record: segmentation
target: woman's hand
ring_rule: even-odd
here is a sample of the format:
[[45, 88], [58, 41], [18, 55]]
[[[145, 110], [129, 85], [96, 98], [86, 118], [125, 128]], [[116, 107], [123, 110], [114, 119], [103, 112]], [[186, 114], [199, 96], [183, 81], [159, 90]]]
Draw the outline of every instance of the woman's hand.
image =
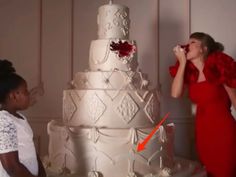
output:
[[180, 65], [185, 64], [186, 64], [187, 61], [186, 56], [186, 52], [183, 48], [182, 49], [180, 45], [178, 45], [174, 47], [173, 50], [174, 53], [180, 64]]
[[172, 83], [171, 92], [171, 96], [175, 98], [176, 98], [180, 97], [183, 93], [184, 89], [184, 74], [187, 61], [185, 51], [180, 45], [177, 45], [177, 46], [173, 48], [174, 53], [179, 62], [180, 66], [179, 64], [178, 70], [174, 79]]

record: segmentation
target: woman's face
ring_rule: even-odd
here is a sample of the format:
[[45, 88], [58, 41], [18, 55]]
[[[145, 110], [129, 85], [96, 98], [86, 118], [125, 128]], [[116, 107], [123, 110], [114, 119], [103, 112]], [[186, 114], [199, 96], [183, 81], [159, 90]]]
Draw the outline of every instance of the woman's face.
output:
[[190, 38], [188, 42], [189, 46], [189, 52], [187, 54], [187, 60], [193, 60], [204, 56], [204, 52], [203, 47], [201, 41], [194, 38]]
[[17, 109], [22, 110], [27, 109], [29, 107], [30, 101], [29, 92], [27, 87], [27, 83], [26, 82], [22, 82], [22, 83], [15, 91], [17, 102], [16, 101], [17, 105]]

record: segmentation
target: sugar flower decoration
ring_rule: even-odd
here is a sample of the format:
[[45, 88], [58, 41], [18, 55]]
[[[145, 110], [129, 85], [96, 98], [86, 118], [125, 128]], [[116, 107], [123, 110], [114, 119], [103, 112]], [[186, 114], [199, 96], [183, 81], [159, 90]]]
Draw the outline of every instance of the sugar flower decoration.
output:
[[136, 51], [136, 46], [133, 44], [126, 41], [118, 40], [118, 42], [112, 41], [110, 44], [110, 50], [116, 53], [119, 57], [125, 64], [131, 59]]
[[185, 44], [187, 45], [180, 45], [181, 48], [184, 49], [185, 53], [187, 54], [189, 51], [189, 44]]

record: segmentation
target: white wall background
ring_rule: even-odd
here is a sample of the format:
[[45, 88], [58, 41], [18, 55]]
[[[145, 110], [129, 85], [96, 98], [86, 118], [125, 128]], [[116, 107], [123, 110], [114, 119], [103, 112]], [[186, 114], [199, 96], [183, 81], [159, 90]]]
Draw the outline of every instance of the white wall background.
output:
[[[29, 118], [35, 134], [38, 145], [38, 150], [41, 155], [47, 154], [47, 148], [48, 138], [46, 130], [47, 122], [53, 119], [61, 120], [62, 114], [62, 94], [64, 89], [68, 88], [68, 83], [72, 78], [74, 73], [88, 69], [88, 61], [89, 47], [91, 40], [97, 39], [97, 29], [96, 20], [97, 10], [99, 6], [108, 2], [107, 0], [21, 0], [0, 0], [0, 58], [7, 58], [13, 62], [17, 70], [28, 82], [30, 89], [44, 83], [44, 95], [39, 98], [36, 104], [26, 112]], [[153, 85], [156, 86], [160, 83], [162, 92], [161, 109], [161, 117], [170, 111], [170, 117], [168, 121], [176, 124], [175, 150], [177, 155], [183, 156], [189, 158], [194, 158], [194, 144], [193, 127], [194, 121], [191, 111], [191, 105], [187, 98], [180, 100], [176, 100], [170, 97], [170, 89], [171, 79], [168, 72], [169, 66], [175, 62], [172, 52], [172, 48], [177, 44], [186, 42], [190, 33], [196, 31], [202, 31], [207, 32], [212, 35], [215, 39], [225, 44], [226, 52], [236, 58], [236, 38], [234, 38], [234, 31], [236, 31], [236, 15], [234, 9], [236, 6], [236, 1], [232, 0], [177, 0], [114, 0], [114, 2], [126, 5], [130, 8], [130, 17], [131, 21], [130, 38], [136, 40], [138, 45], [138, 56], [140, 67], [144, 73], [147, 73]]]

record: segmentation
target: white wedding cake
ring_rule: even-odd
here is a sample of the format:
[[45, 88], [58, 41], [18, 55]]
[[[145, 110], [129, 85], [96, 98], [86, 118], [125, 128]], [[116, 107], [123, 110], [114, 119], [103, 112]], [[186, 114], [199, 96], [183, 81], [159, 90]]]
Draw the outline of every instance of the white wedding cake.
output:
[[90, 46], [89, 61], [90, 71], [76, 73], [72, 84], [73, 88], [63, 92], [63, 121], [59, 122], [54, 120], [48, 123], [49, 145], [49, 159], [48, 168], [58, 174], [77, 174], [77, 176], [90, 177], [151, 177], [155, 174], [161, 176], [168, 176], [173, 165], [173, 125], [161, 126], [156, 133], [150, 140], [143, 151], [137, 152], [137, 144], [145, 139], [156, 126], [160, 120], [159, 115], [159, 99], [158, 90], [150, 88], [148, 78], [138, 69], [137, 54], [137, 47], [135, 41], [129, 39], [129, 29], [130, 23], [129, 14], [129, 10], [126, 6], [109, 3], [100, 7], [97, 18], [98, 28], [98, 40], [92, 41]]

